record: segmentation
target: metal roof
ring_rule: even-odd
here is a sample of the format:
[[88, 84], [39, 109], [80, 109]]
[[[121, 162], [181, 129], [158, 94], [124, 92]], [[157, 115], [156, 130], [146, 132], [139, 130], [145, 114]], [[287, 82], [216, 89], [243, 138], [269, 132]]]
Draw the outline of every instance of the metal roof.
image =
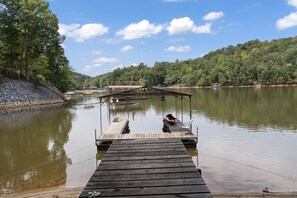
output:
[[134, 88], [127, 90], [115, 92], [110, 93], [99, 96], [100, 99], [105, 98], [122, 95], [164, 95], [187, 96], [191, 97], [192, 96], [191, 94], [175, 91], [169, 89], [164, 87], [159, 87], [153, 86], [155, 87], [140, 86], [142, 87]]

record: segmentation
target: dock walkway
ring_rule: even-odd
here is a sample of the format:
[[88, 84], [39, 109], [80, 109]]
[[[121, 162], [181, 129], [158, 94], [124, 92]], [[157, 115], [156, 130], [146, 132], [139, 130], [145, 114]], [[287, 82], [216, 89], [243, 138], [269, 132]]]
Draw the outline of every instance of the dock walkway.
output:
[[121, 134], [128, 133], [129, 131], [129, 121], [128, 119], [124, 119], [117, 117], [116, 118], [115, 117], [110, 125], [103, 134]]
[[112, 143], [102, 161], [79, 196], [82, 197], [89, 197], [95, 194], [101, 195], [97, 197], [161, 197], [200, 197], [211, 198], [212, 196], [203, 179], [191, 159], [182, 143], [180, 139], [140, 139], [136, 140], [116, 140]]

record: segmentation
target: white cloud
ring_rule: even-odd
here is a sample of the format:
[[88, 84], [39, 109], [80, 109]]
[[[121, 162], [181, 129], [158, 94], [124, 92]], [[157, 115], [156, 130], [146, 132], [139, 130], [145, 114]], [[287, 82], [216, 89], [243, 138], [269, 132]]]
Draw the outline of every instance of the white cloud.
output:
[[98, 50], [95, 50], [91, 51], [91, 53], [97, 55], [101, 55], [102, 53], [102, 52]]
[[63, 35], [67, 36], [68, 33], [74, 31], [80, 27], [80, 25], [78, 24], [72, 24], [68, 25], [64, 24], [59, 24], [59, 32], [62, 36]]
[[109, 69], [112, 71], [119, 68], [124, 68], [125, 66], [121, 64], [120, 64], [112, 68]]
[[63, 43], [60, 44], [63, 49], [66, 49], [66, 45]]
[[101, 41], [107, 44], [117, 44], [121, 42], [122, 40], [118, 38], [109, 38], [105, 39], [101, 39]]
[[294, 13], [291, 13], [287, 16], [286, 16], [283, 18], [277, 20], [276, 25], [276, 26], [278, 30], [282, 30], [293, 27], [297, 26], [297, 12], [292, 12]]
[[87, 72], [90, 71], [91, 66], [90, 65], [86, 65], [85, 67], [84, 65], [83, 71]]
[[192, 32], [195, 33], [211, 33], [211, 23], [206, 23], [206, 24], [198, 26], [193, 27]]
[[86, 24], [81, 26], [80, 24], [72, 24], [68, 25], [64, 24], [59, 24], [59, 32], [60, 34], [73, 39], [78, 42], [83, 42], [86, 40], [100, 36], [106, 33], [108, 33], [108, 27], [107, 27], [102, 24], [98, 23], [99, 24]]
[[297, 8], [297, 0], [288, 0], [288, 5], [292, 6], [296, 8]]
[[203, 19], [205, 21], [212, 21], [222, 18], [224, 15], [224, 13], [220, 11], [221, 12], [211, 12], [204, 16]]
[[91, 70], [92, 69], [102, 66], [104, 64], [113, 63], [118, 62], [118, 59], [117, 58], [99, 57], [101, 58], [97, 58], [92, 61], [94, 63], [91, 65], [85, 65], [83, 69], [83, 71], [87, 72]]
[[98, 65], [99, 64], [103, 65], [101, 64], [112, 63], [118, 62], [118, 59], [116, 58], [100, 57], [101, 58], [97, 58], [93, 60], [93, 63], [95, 63]]
[[166, 49], [165, 50], [165, 51], [174, 52], [187, 52], [191, 51], [191, 47], [188, 45], [184, 45], [186, 46], [171, 46]]
[[122, 47], [120, 51], [124, 52], [134, 49], [134, 47], [130, 45], [127, 45], [123, 47], [123, 49]]
[[121, 36], [124, 40], [129, 40], [138, 39], [144, 37], [150, 37], [150, 36], [158, 34], [163, 28], [163, 26], [161, 25], [149, 24], [151, 23], [147, 20], [143, 20], [137, 23], [132, 23], [127, 26], [116, 33], [117, 36]]
[[189, 32], [198, 33], [211, 33], [211, 23], [206, 23], [205, 25], [197, 26], [194, 23], [189, 17], [184, 17], [182, 18], [173, 19], [167, 28], [167, 32], [168, 31], [170, 35], [181, 34]]
[[185, 38], [179, 37], [181, 38], [172, 38], [168, 40], [168, 43], [172, 43], [183, 42], [185, 41]]

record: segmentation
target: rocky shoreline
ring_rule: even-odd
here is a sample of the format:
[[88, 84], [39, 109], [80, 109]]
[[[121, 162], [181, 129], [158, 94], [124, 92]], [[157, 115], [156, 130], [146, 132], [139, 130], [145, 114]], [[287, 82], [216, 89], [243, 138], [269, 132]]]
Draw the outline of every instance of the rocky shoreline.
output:
[[8, 81], [1, 84], [0, 85], [0, 110], [6, 109], [10, 109], [14, 108], [34, 106], [38, 105], [61, 104], [65, 102], [61, 96], [62, 95], [55, 92], [51, 89], [47, 88], [43, 86], [33, 84], [33, 83], [22, 81]]

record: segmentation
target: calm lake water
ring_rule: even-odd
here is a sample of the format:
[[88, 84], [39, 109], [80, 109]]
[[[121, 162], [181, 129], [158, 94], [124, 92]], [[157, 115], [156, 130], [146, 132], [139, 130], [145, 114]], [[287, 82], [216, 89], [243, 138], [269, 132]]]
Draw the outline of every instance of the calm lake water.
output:
[[[181, 89], [181, 91], [193, 94], [192, 102], [193, 116], [193, 133], [199, 127], [199, 141], [196, 150], [189, 150], [195, 164], [202, 169], [202, 175], [208, 186], [212, 192], [237, 192], [260, 191], [267, 186], [272, 191], [297, 191], [297, 185], [297, 88], [292, 86], [287, 88], [235, 88], [214, 90], [210, 89]], [[56, 106], [24, 109], [12, 112], [0, 112], [0, 196], [8, 194], [56, 186], [84, 186], [87, 182], [105, 153], [96, 151], [94, 138], [94, 129], [100, 135], [100, 107], [96, 97], [78, 98], [63, 106]], [[189, 105], [185, 103], [182, 113], [180, 102], [176, 103], [174, 97], [166, 97], [163, 103], [160, 97], [154, 96], [132, 105], [113, 107], [109, 110], [107, 104], [102, 105], [102, 130], [104, 131], [108, 125], [110, 119], [116, 116], [129, 118], [131, 133], [142, 132], [162, 132], [162, 117], [170, 112], [186, 122], [189, 120]]]

